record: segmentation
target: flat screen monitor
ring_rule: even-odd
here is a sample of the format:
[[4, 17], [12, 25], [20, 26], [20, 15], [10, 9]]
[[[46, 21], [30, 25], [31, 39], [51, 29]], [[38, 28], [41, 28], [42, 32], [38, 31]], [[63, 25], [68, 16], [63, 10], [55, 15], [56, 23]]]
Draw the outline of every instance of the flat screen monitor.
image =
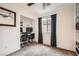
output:
[[33, 32], [33, 28], [31, 27], [27, 27], [26, 30], [26, 32]]

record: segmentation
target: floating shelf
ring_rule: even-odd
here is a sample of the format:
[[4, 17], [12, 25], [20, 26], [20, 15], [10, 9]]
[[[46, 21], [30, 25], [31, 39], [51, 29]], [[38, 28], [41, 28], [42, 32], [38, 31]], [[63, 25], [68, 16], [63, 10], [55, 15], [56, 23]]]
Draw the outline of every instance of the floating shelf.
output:
[[79, 52], [79, 48], [77, 47], [76, 47], [78, 50]]
[[79, 33], [79, 30], [76, 30], [77, 33]]
[[[76, 54], [79, 55], [79, 30], [76, 30]], [[76, 23], [78, 23], [79, 21], [79, 3], [76, 3], [75, 8], [76, 6], [76, 16], [75, 14]]]
[[77, 13], [76, 18], [79, 18], [79, 14], [78, 15]]
[[76, 54], [79, 55], [79, 51], [76, 47]]
[[76, 41], [78, 44], [79, 42], [78, 40], [77, 40]]

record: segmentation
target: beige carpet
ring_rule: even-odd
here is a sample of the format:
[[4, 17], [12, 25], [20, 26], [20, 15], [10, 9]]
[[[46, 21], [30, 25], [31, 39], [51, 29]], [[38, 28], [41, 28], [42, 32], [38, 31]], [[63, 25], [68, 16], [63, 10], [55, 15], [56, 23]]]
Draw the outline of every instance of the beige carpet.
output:
[[45, 46], [41, 44], [32, 44], [23, 48], [18, 51], [11, 54], [8, 56], [75, 56], [76, 54], [72, 52], [68, 51], [55, 48]]

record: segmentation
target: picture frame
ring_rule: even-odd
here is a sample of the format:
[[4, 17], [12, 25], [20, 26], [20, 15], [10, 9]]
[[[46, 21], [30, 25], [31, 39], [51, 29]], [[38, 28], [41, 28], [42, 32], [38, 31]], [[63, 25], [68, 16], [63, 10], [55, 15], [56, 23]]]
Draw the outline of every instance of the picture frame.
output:
[[0, 7], [0, 26], [7, 26], [16, 27], [16, 12], [12, 11], [2, 7]]

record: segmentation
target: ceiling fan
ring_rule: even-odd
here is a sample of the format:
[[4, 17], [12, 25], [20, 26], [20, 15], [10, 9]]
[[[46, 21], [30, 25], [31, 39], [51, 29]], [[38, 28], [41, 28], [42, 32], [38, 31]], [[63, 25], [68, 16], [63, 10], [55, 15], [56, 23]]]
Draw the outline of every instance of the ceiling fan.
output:
[[44, 10], [49, 6], [52, 4], [50, 3], [44, 3], [43, 2], [42, 7]]
[[[50, 3], [42, 3], [42, 8], [45, 9], [52, 4]], [[31, 6], [35, 4], [36, 3], [29, 3], [26, 5]]]

